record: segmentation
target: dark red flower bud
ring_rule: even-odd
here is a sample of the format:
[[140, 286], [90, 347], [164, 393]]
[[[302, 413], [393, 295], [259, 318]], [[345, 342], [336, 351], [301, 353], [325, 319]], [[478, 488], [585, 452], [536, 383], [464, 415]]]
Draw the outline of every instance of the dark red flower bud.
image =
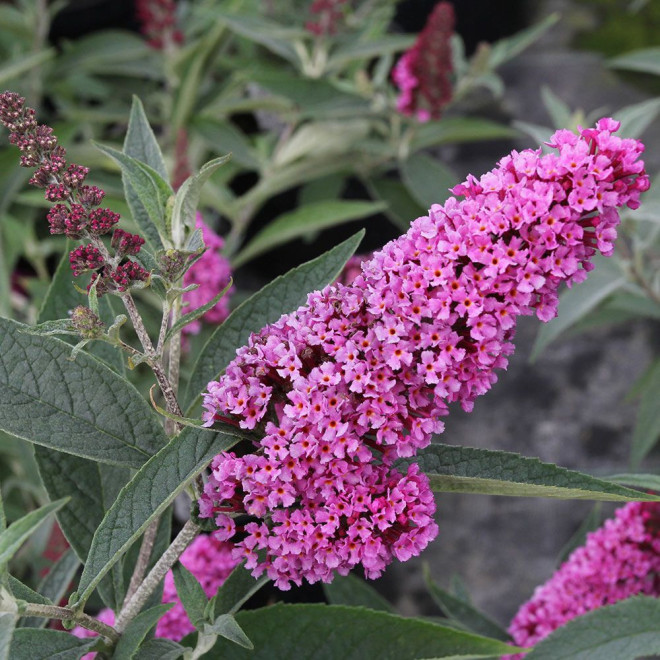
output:
[[107, 208], [102, 209], [95, 209], [90, 212], [89, 217], [89, 231], [96, 235], [102, 235], [108, 233], [114, 225], [118, 223], [120, 218], [119, 214]]
[[111, 242], [112, 247], [116, 250], [118, 254], [122, 256], [127, 255], [134, 255], [138, 254], [142, 245], [146, 242], [143, 238], [136, 234], [132, 234], [119, 228], [114, 231]]
[[95, 270], [102, 267], [106, 262], [101, 252], [96, 248], [90, 245], [84, 245], [76, 248], [70, 253], [69, 258], [70, 264], [75, 277], [88, 270]]
[[132, 261], [128, 261], [123, 264], [120, 264], [110, 275], [111, 279], [116, 283], [118, 291], [125, 291], [130, 287], [132, 283], [140, 281], [147, 281], [149, 277], [149, 273], [141, 266], [137, 263]]

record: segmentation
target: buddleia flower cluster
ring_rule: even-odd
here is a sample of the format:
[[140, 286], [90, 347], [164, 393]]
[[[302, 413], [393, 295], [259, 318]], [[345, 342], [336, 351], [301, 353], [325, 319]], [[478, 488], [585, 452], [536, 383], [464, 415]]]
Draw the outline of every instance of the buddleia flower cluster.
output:
[[[101, 203], [105, 195], [103, 189], [85, 184], [89, 169], [73, 163], [67, 165], [65, 149], [59, 145], [51, 127], [37, 123], [34, 109], [25, 106], [25, 99], [14, 93], [6, 91], [0, 95], [0, 122], [10, 130], [9, 141], [21, 150], [20, 166], [36, 169], [30, 180], [31, 185], [44, 189], [46, 201], [54, 203], [47, 216], [51, 234], [62, 234], [72, 239], [87, 241], [70, 252], [70, 264], [75, 276], [91, 271], [98, 296], [111, 291], [121, 293], [138, 284], [148, 281], [149, 273], [138, 263], [129, 257], [138, 254], [145, 240], [116, 227], [121, 216], [108, 208], [102, 208]], [[110, 236], [110, 246], [103, 243], [102, 236]]]
[[333, 571], [344, 574], [361, 564], [368, 578], [377, 578], [394, 557], [403, 560], [418, 554], [436, 536], [435, 505], [427, 477], [413, 463], [402, 473], [395, 462], [427, 446], [433, 434], [441, 433], [449, 404], [459, 402], [465, 410], [497, 380], [496, 370], [506, 368], [518, 316], [535, 314], [544, 322], [556, 315], [559, 284], [583, 281], [597, 251], [611, 255], [620, 206], [636, 208], [649, 183], [641, 157], [642, 143], [614, 136], [620, 124], [603, 118], [595, 128], [556, 132], [548, 144], [555, 150], [545, 155], [539, 150], [514, 151], [478, 180], [472, 176], [453, 189], [454, 196], [413, 222], [408, 232], [363, 262], [361, 274], [349, 285], [338, 284], [310, 294], [306, 305], [251, 336], [219, 379], [210, 383], [204, 396], [204, 422], [208, 426], [221, 419], [251, 431], [257, 439], [250, 454], [225, 453], [213, 461], [211, 475], [199, 504], [201, 516], [215, 519], [218, 539], [236, 541], [236, 556], [244, 557], [256, 577], [265, 571], [282, 590], [302, 581], [332, 580]]
[[397, 110], [403, 114], [414, 117], [422, 122], [440, 118], [444, 109], [452, 97], [452, 79], [453, 67], [451, 45], [451, 39], [454, 30], [455, 18], [452, 3], [440, 1], [432, 11], [424, 28], [411, 48], [402, 55], [392, 71], [392, 78], [400, 91], [397, 101]]
[[[614, 517], [607, 520], [601, 528], [588, 534], [586, 543], [574, 551], [553, 576], [544, 584], [536, 588], [531, 599], [523, 605], [515, 616], [509, 628], [514, 644], [525, 647], [534, 646], [556, 629], [574, 618], [596, 609], [638, 595], [660, 597], [660, 506], [656, 503], [632, 502], [616, 510]], [[523, 658], [526, 654], [506, 656], [511, 660]]]
[[[200, 583], [207, 597], [213, 598], [238, 562], [232, 557], [231, 546], [202, 533], [196, 538], [178, 560]], [[195, 627], [191, 622], [177, 593], [172, 571], [168, 571], [164, 581], [162, 604], [173, 603], [173, 607], [164, 614], [158, 621], [155, 632], [156, 637], [171, 639], [178, 642], [187, 635], [195, 631]], [[96, 618], [103, 623], [112, 626], [115, 622], [114, 612], [108, 607], [99, 612]], [[81, 638], [93, 637], [97, 634], [83, 627], [75, 627], [71, 633]], [[97, 654], [88, 654], [84, 660], [90, 660]]]

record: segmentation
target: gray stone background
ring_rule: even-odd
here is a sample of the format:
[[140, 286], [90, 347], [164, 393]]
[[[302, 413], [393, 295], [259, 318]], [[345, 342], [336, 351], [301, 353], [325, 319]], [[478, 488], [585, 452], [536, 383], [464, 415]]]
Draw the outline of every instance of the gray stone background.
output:
[[[473, 412], [468, 415], [457, 409], [447, 418], [442, 441], [453, 444], [513, 451], [571, 468], [603, 474], [625, 471], [636, 407], [623, 401], [632, 384], [643, 372], [658, 347], [658, 325], [640, 322], [559, 338], [533, 365], [528, 359], [540, 323], [534, 318], [523, 318], [518, 325], [515, 354], [491, 391], [477, 401]], [[418, 560], [392, 565], [378, 586], [403, 614], [438, 613], [423, 584], [422, 563], [426, 561], [436, 582], [446, 588], [454, 572], [463, 578], [476, 604], [506, 626], [521, 604], [530, 597], [534, 587], [548, 579], [556, 568], [558, 554], [594, 505], [589, 502], [447, 494], [437, 496], [439, 536]], [[569, 49], [577, 9], [567, 0], [551, 0], [535, 4], [538, 19], [554, 10], [562, 13], [562, 20], [535, 45], [501, 71], [506, 84], [506, 95], [494, 112], [550, 127], [550, 121], [540, 99], [541, 85], [546, 85], [572, 108], [581, 108], [587, 112], [603, 107], [602, 116], [647, 97], [639, 89], [626, 85], [626, 74], [607, 70], [600, 55]], [[448, 150], [440, 154], [460, 174], [485, 172], [504, 154], [484, 145], [478, 150]], [[660, 170], [660, 122], [656, 121], [645, 134], [647, 170], [654, 175]], [[533, 147], [532, 142], [521, 140], [517, 148]], [[615, 506], [603, 505], [603, 512], [610, 514]]]

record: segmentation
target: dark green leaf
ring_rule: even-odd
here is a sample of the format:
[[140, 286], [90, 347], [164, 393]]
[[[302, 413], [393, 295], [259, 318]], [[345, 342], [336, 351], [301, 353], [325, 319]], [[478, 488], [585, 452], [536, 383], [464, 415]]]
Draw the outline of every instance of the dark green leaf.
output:
[[49, 599], [38, 593], [17, 579], [10, 575], [9, 578], [9, 587], [13, 595], [16, 599], [23, 600], [29, 603], [34, 603], [44, 605], [52, 605], [53, 603]]
[[46, 504], [40, 508], [27, 514], [7, 527], [0, 535], [0, 565], [6, 564], [22, 544], [49, 515], [56, 511], [64, 505], [67, 500], [60, 500]]
[[172, 214], [172, 230], [175, 246], [183, 248], [184, 242], [183, 226], [187, 226], [194, 229], [196, 225], [196, 216], [201, 190], [204, 184], [215, 171], [231, 159], [231, 153], [221, 157], [216, 158], [204, 164], [198, 173], [186, 179], [177, 192], [174, 203]]
[[520, 134], [510, 127], [489, 120], [463, 117], [447, 117], [438, 122], [429, 122], [416, 126], [414, 135], [411, 141], [411, 148], [413, 152], [421, 149], [444, 144], [457, 143], [479, 142], [487, 140], [502, 140], [516, 137]]
[[[138, 467], [168, 441], [151, 409], [135, 388], [93, 357], [80, 352], [75, 361], [70, 360], [71, 347], [58, 339], [25, 334], [26, 326], [7, 319], [0, 319], [0, 428], [6, 432], [44, 446], [110, 464]], [[19, 418], [15, 412], [20, 408], [22, 414]]]
[[[59, 603], [66, 594], [69, 587], [80, 565], [80, 561], [73, 550], [69, 549], [62, 556], [50, 569], [38, 587], [38, 592], [54, 603]], [[27, 617], [20, 622], [21, 627], [45, 627], [49, 619], [37, 617]]]
[[369, 180], [368, 185], [375, 196], [386, 202], [387, 206], [385, 212], [397, 227], [403, 231], [407, 231], [410, 227], [410, 223], [415, 219], [426, 214], [428, 210], [417, 202], [412, 196], [404, 184], [397, 180], [383, 177]]
[[382, 660], [412, 660], [422, 658], [463, 657], [488, 658], [516, 651], [515, 649], [501, 642], [416, 619], [399, 617], [387, 613], [358, 608], [312, 604], [287, 605], [279, 604], [271, 607], [237, 613], [236, 619], [256, 648], [251, 652], [220, 639], [207, 656], [210, 660], [289, 660], [293, 658], [313, 658], [317, 660], [362, 660], [366, 658]]
[[165, 510], [191, 479], [201, 472], [215, 455], [227, 450], [237, 441], [237, 437], [187, 427], [143, 466], [124, 488], [96, 531], [79, 585], [79, 604], [84, 603], [100, 580], [127, 549], [144, 531], [149, 524]]
[[179, 598], [192, 624], [197, 628], [204, 620], [204, 615], [208, 600], [203, 588], [193, 574], [179, 562], [173, 568], [173, 572], [176, 590]]
[[138, 97], [134, 95], [124, 146], [124, 153], [153, 168], [164, 180], [168, 179], [167, 169], [160, 148], [153, 131], [146, 116], [142, 102]]
[[[125, 183], [137, 196], [151, 224], [156, 228], [162, 244], [167, 245], [169, 240], [168, 232], [165, 223], [165, 209], [169, 198], [173, 192], [168, 182], [154, 169], [139, 160], [111, 147], [99, 144], [95, 144], [97, 148], [115, 161], [120, 166]], [[135, 217], [136, 222], [145, 233], [146, 227], [142, 225], [141, 217]], [[153, 233], [153, 229], [146, 234], [145, 238], [150, 239]], [[131, 200], [127, 199], [132, 211]], [[131, 146], [126, 142], [126, 147]]]
[[149, 641], [142, 645], [135, 656], [135, 660], [176, 660], [184, 654], [186, 648], [168, 639], [162, 638], [158, 638]]
[[192, 128], [203, 137], [205, 144], [212, 148], [215, 152], [232, 154], [232, 161], [252, 170], [258, 170], [260, 166], [258, 159], [247, 137], [229, 121], [224, 122], [209, 118], [199, 118], [194, 121]]
[[651, 47], [630, 52], [611, 59], [607, 61], [607, 65], [613, 68], [630, 70], [653, 74], [660, 75], [660, 47]]
[[57, 52], [53, 49], [46, 49], [48, 50], [39, 51], [27, 54], [23, 54], [4, 62], [0, 69], [0, 85], [4, 86], [10, 81], [19, 77], [23, 77], [31, 70], [38, 67], [52, 59]]
[[597, 256], [593, 261], [596, 267], [585, 281], [564, 292], [561, 296], [557, 318], [542, 326], [538, 334], [529, 360], [535, 360], [549, 344], [561, 334], [584, 317], [601, 302], [625, 283], [626, 278], [616, 263], [609, 259]]
[[490, 56], [490, 64], [492, 68], [496, 68], [519, 54], [535, 42], [553, 25], [561, 18], [557, 12], [549, 15], [540, 22], [509, 37], [501, 39], [492, 45]]
[[544, 105], [552, 121], [554, 127], [559, 129], [564, 128], [569, 128], [571, 120], [572, 114], [569, 106], [552, 91], [550, 87], [544, 85], [541, 90], [541, 93]]
[[10, 651], [11, 643], [17, 620], [17, 615], [13, 612], [0, 611], [0, 660], [11, 660]]
[[423, 208], [428, 209], [434, 204], [442, 204], [451, 194], [449, 189], [458, 183], [456, 175], [439, 161], [426, 153], [417, 153], [410, 157], [400, 165], [404, 184], [412, 196]]
[[446, 616], [460, 624], [469, 631], [506, 642], [510, 641], [510, 636], [497, 623], [468, 603], [454, 596], [437, 585], [431, 577], [427, 566], [424, 570], [424, 577], [427, 589], [438, 606]]
[[213, 624], [205, 625], [204, 630], [205, 634], [211, 633], [222, 637], [244, 648], [251, 650], [255, 647], [240, 626], [233, 615], [229, 614], [224, 614], [217, 618]]
[[637, 467], [648, 453], [653, 449], [660, 437], [660, 408], [658, 396], [660, 389], [660, 362], [657, 362], [649, 375], [648, 382], [643, 392], [637, 414], [637, 418], [632, 440], [631, 453], [631, 462], [633, 467]]
[[346, 178], [343, 174], [336, 173], [321, 178], [302, 186], [298, 194], [297, 202], [298, 206], [303, 206], [317, 202], [340, 198], [346, 183]]
[[235, 567], [209, 603], [208, 608], [208, 618], [214, 620], [223, 614], [235, 614], [247, 600], [270, 580], [265, 574], [256, 580], [245, 568], [243, 562]]
[[394, 53], [406, 50], [414, 44], [416, 36], [400, 35], [390, 35], [380, 39], [372, 39], [368, 41], [349, 41], [343, 46], [332, 51], [326, 66], [326, 71], [331, 72], [339, 71], [348, 64], [355, 61], [369, 59], [382, 56], [389, 53]]
[[543, 462], [536, 458], [527, 458], [515, 453], [440, 444], [433, 444], [419, 452], [415, 458], [398, 460], [398, 465], [405, 466], [411, 463], [418, 463], [421, 469], [429, 477], [431, 488], [436, 492], [456, 492], [527, 497], [541, 497], [567, 499], [582, 499], [602, 501], [660, 501], [659, 497], [639, 492], [578, 472], [559, 467], [553, 464]]
[[394, 609], [391, 604], [364, 580], [350, 574], [346, 576], [336, 575], [331, 583], [323, 584], [324, 593], [330, 605], [341, 605], [357, 607], [364, 607], [373, 610], [394, 613]]
[[132, 660], [141, 644], [144, 640], [149, 632], [163, 615], [174, 606], [174, 603], [166, 603], [151, 608], [138, 614], [135, 618], [131, 620], [116, 646], [112, 656], [114, 660]]
[[634, 660], [643, 656], [649, 656], [660, 654], [660, 631], [657, 624], [660, 619], [660, 600], [650, 597], [638, 596], [595, 610], [566, 623], [543, 640], [526, 656], [525, 660]]
[[201, 351], [195, 364], [188, 386], [185, 400], [189, 405], [194, 403], [199, 395], [209, 382], [218, 376], [232, 359], [237, 349], [246, 342], [252, 332], [256, 332], [266, 325], [274, 322], [284, 314], [294, 310], [304, 303], [309, 292], [321, 289], [337, 277], [350, 257], [354, 253], [365, 233], [361, 231], [324, 254], [290, 271], [264, 287], [239, 306], [211, 336]]
[[347, 222], [354, 221], [376, 214], [384, 209], [384, 205], [380, 203], [360, 201], [331, 200], [318, 202], [303, 206], [279, 216], [272, 221], [249, 242], [232, 261], [232, 267], [237, 268], [255, 257], [264, 253], [277, 246], [299, 237]]
[[80, 639], [69, 633], [52, 630], [27, 628], [16, 630], [11, 644], [10, 657], [14, 660], [78, 660], [96, 644], [97, 639]]

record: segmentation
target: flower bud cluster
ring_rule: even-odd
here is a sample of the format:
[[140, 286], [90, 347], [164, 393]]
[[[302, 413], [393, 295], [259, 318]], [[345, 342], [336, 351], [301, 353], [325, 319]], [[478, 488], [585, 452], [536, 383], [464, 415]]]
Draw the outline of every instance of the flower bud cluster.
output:
[[451, 79], [453, 71], [451, 39], [454, 30], [455, 18], [452, 3], [443, 1], [437, 4], [413, 47], [400, 58], [392, 72], [392, 79], [401, 91], [397, 101], [397, 110], [403, 114], [414, 117], [423, 122], [433, 119], [439, 119], [443, 110], [452, 98], [452, 84]]
[[[257, 573], [265, 570], [283, 589], [290, 581], [331, 579], [323, 565], [345, 572], [360, 562], [372, 578], [395, 556], [401, 559], [417, 553], [437, 534], [427, 477], [413, 470], [402, 476], [393, 465], [397, 458], [411, 456], [429, 444], [432, 434], [441, 432], [449, 403], [459, 402], [465, 410], [497, 380], [496, 370], [507, 367], [517, 316], [533, 314], [546, 321], [556, 314], [559, 284], [583, 281], [596, 250], [610, 255], [620, 206], [636, 207], [648, 181], [640, 156], [643, 144], [613, 136], [618, 123], [604, 118], [595, 129], [556, 132], [550, 143], [558, 152], [514, 151], [478, 180], [471, 176], [452, 191], [457, 195], [414, 222], [408, 232], [373, 255], [351, 285], [338, 284], [309, 295], [307, 304], [252, 336], [217, 382], [210, 382], [204, 400], [206, 426], [219, 419], [259, 433], [256, 453], [240, 457], [230, 454], [216, 460], [199, 507], [204, 517], [215, 517], [221, 539], [238, 538], [236, 553], [248, 556]], [[235, 531], [229, 518], [244, 512], [262, 520]], [[266, 560], [259, 562], [252, 553], [266, 549]]]
[[345, 13], [348, 4], [346, 0], [313, 0], [309, 7], [309, 14], [313, 17], [305, 23], [305, 27], [308, 31], [317, 36], [333, 35], [337, 32]]
[[21, 150], [21, 166], [38, 168], [30, 180], [31, 184], [45, 189], [45, 198], [54, 204], [47, 216], [51, 234], [62, 234], [74, 240], [88, 240], [90, 244], [77, 247], [70, 254], [70, 262], [75, 276], [87, 271], [93, 271], [92, 281], [97, 281], [97, 295], [109, 292], [123, 292], [135, 283], [148, 281], [149, 273], [136, 262], [128, 260], [122, 262], [125, 256], [137, 254], [144, 241], [141, 237], [116, 229], [110, 245], [116, 251], [112, 255], [100, 237], [108, 234], [119, 221], [120, 215], [107, 208], [98, 208], [106, 194], [101, 189], [84, 183], [89, 172], [88, 168], [75, 164], [66, 164], [66, 150], [57, 144], [57, 139], [50, 127], [36, 124], [34, 109], [25, 106], [25, 99], [12, 92], [0, 93], [0, 120], [10, 131], [9, 140]]
[[81, 305], [74, 308], [71, 314], [71, 321], [76, 331], [80, 334], [83, 339], [94, 339], [100, 337], [103, 333], [104, 325], [100, 318], [89, 308]]
[[[233, 558], [230, 544], [223, 543], [207, 535], [199, 535], [182, 554], [178, 561], [191, 572], [201, 585], [207, 597], [212, 598], [237, 564], [237, 560]], [[195, 630], [176, 591], [173, 574], [171, 570], [165, 576], [162, 603], [174, 603], [174, 607], [167, 611], [158, 621], [155, 633], [156, 637], [170, 639], [177, 642]], [[98, 620], [108, 625], [114, 625], [115, 619], [113, 610], [103, 609], [97, 616]], [[89, 638], [97, 634], [81, 627], [77, 627], [71, 632], [79, 638]], [[91, 658], [94, 654], [89, 654], [82, 659]]]
[[[586, 543], [574, 551], [568, 559], [546, 583], [536, 588], [531, 599], [523, 605], [515, 616], [509, 628], [514, 644], [525, 647], [535, 645], [556, 629], [574, 618], [601, 607], [638, 595], [660, 597], [660, 504], [633, 502], [618, 509], [613, 519], [608, 519], [601, 528], [588, 534]], [[523, 658], [526, 654], [506, 656], [511, 660]]]
[[142, 34], [146, 37], [149, 45], [156, 49], [163, 50], [168, 43], [182, 44], [183, 40], [183, 33], [176, 26], [176, 4], [174, 0], [135, 0], [136, 16], [140, 25]]

